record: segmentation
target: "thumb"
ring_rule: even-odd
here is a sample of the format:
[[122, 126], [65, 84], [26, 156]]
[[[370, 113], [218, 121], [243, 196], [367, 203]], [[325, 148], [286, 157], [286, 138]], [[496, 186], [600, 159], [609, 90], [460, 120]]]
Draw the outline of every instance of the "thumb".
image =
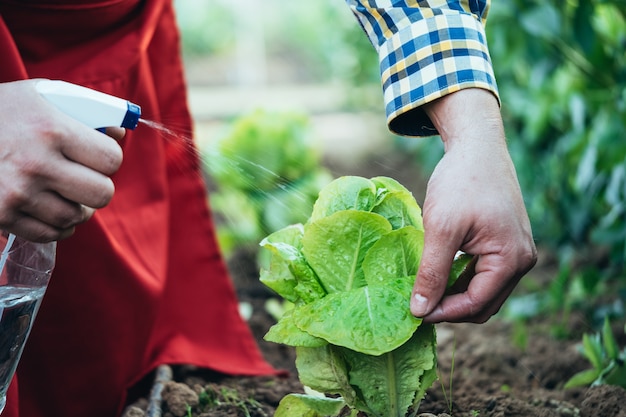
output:
[[446, 287], [451, 266], [457, 250], [452, 248], [451, 242], [445, 242], [446, 244], [437, 240], [429, 239], [425, 235], [425, 244], [411, 299], [410, 308], [412, 314], [417, 317], [423, 317], [432, 312], [439, 303], [444, 294]]

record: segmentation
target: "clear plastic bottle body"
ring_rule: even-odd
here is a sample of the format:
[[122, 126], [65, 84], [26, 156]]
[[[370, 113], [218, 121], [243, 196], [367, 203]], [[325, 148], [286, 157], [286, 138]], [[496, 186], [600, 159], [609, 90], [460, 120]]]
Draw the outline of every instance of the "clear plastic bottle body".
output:
[[3, 232], [0, 238], [0, 247], [2, 251], [0, 255], [0, 414], [5, 407], [7, 392], [16, 369], [53, 271], [56, 255], [56, 242], [38, 243], [27, 241]]

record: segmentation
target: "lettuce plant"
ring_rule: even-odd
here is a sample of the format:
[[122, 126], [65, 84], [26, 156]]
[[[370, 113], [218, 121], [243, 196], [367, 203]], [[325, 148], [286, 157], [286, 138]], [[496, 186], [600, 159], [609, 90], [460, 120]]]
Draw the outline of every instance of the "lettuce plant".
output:
[[217, 234], [221, 249], [228, 256], [233, 250], [243, 247], [258, 248], [257, 244], [264, 236], [290, 224], [305, 221], [311, 210], [319, 189], [330, 182], [333, 178], [329, 171], [321, 166], [321, 154], [314, 145], [313, 134], [308, 118], [304, 115], [292, 112], [276, 112], [257, 110], [235, 120], [224, 135], [203, 148], [207, 172], [216, 185], [216, 190], [210, 194], [213, 212], [217, 217]]
[[[403, 417], [410, 413], [414, 416], [425, 393], [436, 378], [436, 339], [434, 326], [423, 324], [422, 320], [411, 315], [409, 308], [411, 292], [423, 248], [424, 233], [420, 208], [410, 192], [395, 180], [385, 177], [367, 178], [348, 176], [338, 178], [322, 189], [307, 223], [290, 225], [266, 237], [260, 244], [272, 253], [268, 266], [261, 270], [261, 281], [293, 305], [264, 336], [266, 340], [296, 347], [296, 365], [300, 381], [314, 394], [308, 395], [292, 394], [284, 398], [274, 416], [335, 416], [345, 412], [347, 405], [354, 416], [359, 412], [372, 417]], [[453, 270], [456, 276], [470, 261], [466, 254], [456, 261]]]

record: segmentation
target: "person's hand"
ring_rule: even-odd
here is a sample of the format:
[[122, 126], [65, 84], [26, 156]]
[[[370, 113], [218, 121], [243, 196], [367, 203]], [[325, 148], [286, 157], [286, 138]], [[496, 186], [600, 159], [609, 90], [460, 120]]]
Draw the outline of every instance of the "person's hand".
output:
[[0, 83], [0, 228], [29, 240], [42, 242], [62, 239], [72, 234], [76, 225], [86, 221], [93, 215], [94, 209], [104, 207], [113, 196], [114, 186], [110, 176], [118, 170], [122, 160], [122, 151], [115, 139], [123, 137], [124, 129], [107, 130], [109, 137], [78, 122], [58, 110], [35, 91], [35, 80]]
[[[426, 110], [444, 141], [445, 153], [429, 180], [423, 210], [425, 244], [411, 302], [411, 312], [417, 317], [423, 317], [426, 322], [484, 322], [497, 312], [523, 275], [533, 267], [536, 261], [536, 250], [516, 174], [506, 146], [500, 113], [496, 98], [488, 91], [468, 88], [444, 97], [428, 105]], [[453, 258], [459, 250], [478, 257], [475, 266], [475, 275], [469, 280], [455, 286], [444, 295], [447, 280]]]

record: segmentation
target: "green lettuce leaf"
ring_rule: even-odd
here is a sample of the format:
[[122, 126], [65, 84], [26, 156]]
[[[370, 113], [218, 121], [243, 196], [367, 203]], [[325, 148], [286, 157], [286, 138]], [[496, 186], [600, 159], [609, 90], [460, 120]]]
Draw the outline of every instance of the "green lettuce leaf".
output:
[[321, 298], [326, 294], [315, 273], [308, 264], [301, 251], [302, 245], [301, 241], [304, 231], [302, 225], [296, 224], [284, 228], [270, 235], [261, 241], [260, 245], [271, 252], [269, 264], [269, 269], [262, 269], [260, 279], [264, 284], [289, 301], [296, 302], [301, 299], [306, 303]]
[[326, 346], [314, 348], [300, 347], [296, 347], [296, 365], [301, 383], [305, 386], [326, 394], [339, 394], [348, 402], [354, 402], [356, 394], [349, 382], [348, 377], [348, 372], [344, 359], [338, 352], [338, 348], [327, 344]]
[[413, 337], [414, 340], [423, 339], [423, 345], [422, 347], [425, 351], [426, 345], [430, 339], [430, 347], [433, 359], [433, 366], [430, 368], [426, 367], [420, 381], [420, 385], [416, 390], [413, 407], [414, 410], [418, 410], [419, 406], [427, 391], [438, 378], [437, 371], [436, 330], [435, 325], [429, 324], [431, 325], [422, 325]]
[[299, 328], [296, 324], [293, 315], [294, 309], [285, 312], [283, 316], [279, 319], [277, 323], [272, 326], [264, 336], [264, 340], [298, 347], [320, 347], [329, 344], [326, 340], [313, 336]]
[[315, 221], [328, 216], [336, 212], [344, 210], [351, 210], [370, 211], [377, 202], [377, 190], [375, 184], [371, 181], [365, 178], [354, 176], [344, 176], [336, 179], [321, 190], [318, 198], [314, 205], [310, 221]]
[[361, 265], [367, 252], [372, 245], [385, 234], [391, 231], [391, 225], [386, 219], [377, 214], [352, 210], [344, 210], [305, 225], [304, 235], [302, 239], [303, 247], [302, 251], [308, 263], [312, 267], [325, 290], [329, 293], [341, 292], [366, 285]]
[[385, 189], [392, 192], [397, 191], [409, 192], [409, 190], [396, 180], [392, 178], [383, 176], [377, 176], [379, 177], [374, 177], [370, 179], [375, 185], [377, 189]]
[[447, 288], [449, 288], [455, 284], [458, 279], [462, 278], [471, 278], [475, 273], [475, 265], [478, 258], [472, 255], [467, 254], [459, 251], [455, 257], [452, 264], [447, 284]]
[[288, 264], [282, 260], [275, 257], [272, 257], [269, 262], [269, 266], [260, 270], [259, 280], [265, 285], [274, 291], [283, 298], [293, 303], [297, 302], [300, 297], [296, 294], [295, 289], [297, 282], [289, 268]]
[[370, 248], [365, 257], [362, 264], [362, 268], [364, 272], [364, 277], [368, 285], [372, 285], [381, 284], [390, 279], [394, 279], [399, 277], [412, 276], [412, 281], [414, 281], [419, 265], [423, 249], [424, 235], [423, 231], [419, 230], [412, 226], [408, 226], [388, 233], [383, 236]]
[[406, 226], [413, 226], [420, 230], [423, 230], [423, 224], [421, 214], [421, 209], [417, 204], [411, 193], [407, 191], [393, 191], [382, 194], [381, 200], [371, 211], [379, 214], [388, 219], [395, 230]]
[[332, 398], [298, 394], [289, 394], [281, 400], [275, 412], [274, 417], [331, 417], [338, 416], [345, 404], [344, 400], [340, 398]]
[[346, 360], [350, 383], [359, 394], [366, 407], [357, 405], [373, 416], [398, 417], [404, 417], [409, 407], [416, 403], [416, 394], [423, 395], [421, 386], [429, 387], [432, 382], [432, 372], [428, 373], [426, 380], [422, 379], [427, 371], [435, 370], [436, 358], [433, 348], [435, 341], [432, 326], [422, 326], [409, 341], [391, 352], [378, 356], [366, 355], [342, 348], [342, 354]]
[[312, 303], [294, 308], [293, 318], [300, 329], [312, 335], [323, 339], [334, 345], [340, 346], [371, 355], [380, 355], [396, 348], [409, 339], [422, 321], [410, 314], [408, 299], [411, 295], [406, 293], [407, 284], [363, 287], [340, 293], [333, 293]]
[[379, 177], [370, 178], [377, 188], [379, 196], [379, 201], [372, 211], [380, 214], [389, 220], [395, 230], [405, 226], [410, 225], [415, 226], [418, 230], [423, 230], [423, 225], [421, 213], [421, 209], [415, 200], [411, 192], [396, 180], [388, 177]]

